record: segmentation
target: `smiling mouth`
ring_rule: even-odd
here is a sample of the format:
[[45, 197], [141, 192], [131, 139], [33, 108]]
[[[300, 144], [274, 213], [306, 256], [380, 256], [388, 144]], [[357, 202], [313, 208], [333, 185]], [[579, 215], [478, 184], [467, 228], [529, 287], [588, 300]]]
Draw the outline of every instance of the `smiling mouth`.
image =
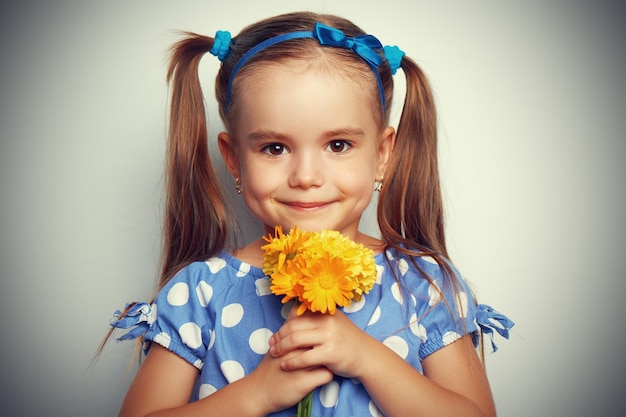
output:
[[304, 202], [284, 202], [285, 205], [290, 208], [301, 211], [314, 211], [322, 209], [327, 207], [332, 203], [328, 202], [314, 202], [310, 203]]

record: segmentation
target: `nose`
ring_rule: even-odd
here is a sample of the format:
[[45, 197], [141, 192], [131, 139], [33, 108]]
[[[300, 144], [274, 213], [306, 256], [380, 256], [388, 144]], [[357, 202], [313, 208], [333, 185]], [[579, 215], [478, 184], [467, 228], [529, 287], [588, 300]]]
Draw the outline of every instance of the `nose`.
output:
[[320, 187], [324, 182], [322, 162], [313, 152], [302, 152], [292, 159], [292, 168], [288, 183], [290, 187], [307, 189], [313, 187]]

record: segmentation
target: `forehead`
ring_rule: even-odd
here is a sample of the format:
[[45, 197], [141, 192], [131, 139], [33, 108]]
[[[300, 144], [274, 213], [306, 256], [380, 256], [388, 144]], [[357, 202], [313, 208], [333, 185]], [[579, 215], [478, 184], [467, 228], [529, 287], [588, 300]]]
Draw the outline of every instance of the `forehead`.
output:
[[240, 134], [260, 129], [298, 130], [307, 129], [315, 130], [319, 128], [330, 129], [352, 127], [373, 133], [378, 130], [380, 118], [380, 106], [372, 95], [371, 83], [376, 81], [365, 79], [343, 71], [333, 71], [326, 66], [291, 60], [288, 64], [274, 64], [260, 66], [241, 79], [237, 88], [237, 100], [233, 107], [233, 128]]

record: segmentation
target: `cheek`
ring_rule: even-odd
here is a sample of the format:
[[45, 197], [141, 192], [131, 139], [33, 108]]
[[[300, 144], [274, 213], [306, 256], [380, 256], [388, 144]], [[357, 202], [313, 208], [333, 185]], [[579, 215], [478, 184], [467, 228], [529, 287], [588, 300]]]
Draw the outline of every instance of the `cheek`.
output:
[[371, 183], [373, 188], [374, 181], [376, 178], [376, 158], [369, 155], [368, 156], [351, 162], [336, 170], [335, 175], [336, 180], [344, 184], [351, 184], [354, 186], [362, 186], [367, 183], [367, 184]]
[[375, 175], [375, 171], [361, 166], [359, 169], [343, 171], [334, 175], [333, 181], [337, 186], [338, 188], [342, 189], [347, 193], [357, 196], [358, 195], [369, 200], [373, 194]]
[[284, 175], [279, 171], [275, 169], [267, 169], [269, 168], [249, 161], [242, 165], [242, 183], [245, 194], [253, 196], [262, 196], [273, 192], [278, 184], [282, 181], [284, 183]]

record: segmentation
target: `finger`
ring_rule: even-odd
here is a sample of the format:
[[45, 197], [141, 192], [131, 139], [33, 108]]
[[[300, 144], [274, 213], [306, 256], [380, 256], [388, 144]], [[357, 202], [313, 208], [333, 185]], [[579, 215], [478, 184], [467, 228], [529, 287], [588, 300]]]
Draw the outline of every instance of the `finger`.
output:
[[293, 317], [290, 315], [285, 323], [270, 337], [269, 342], [270, 347], [275, 345], [288, 336], [293, 333], [305, 330], [311, 330], [319, 327], [319, 324], [315, 318], [310, 316], [298, 316], [293, 313]]
[[291, 372], [299, 370], [310, 369], [326, 368], [326, 363], [328, 362], [329, 358], [328, 352], [324, 352], [320, 349], [313, 348], [303, 351], [297, 355], [292, 355], [282, 361], [280, 365], [282, 370]]
[[305, 330], [301, 330], [294, 332], [288, 334], [282, 338], [277, 334], [273, 335], [274, 340], [272, 344], [270, 344], [270, 354], [274, 357], [279, 357], [296, 350], [304, 349], [304, 350], [313, 348], [321, 343], [321, 336], [318, 329], [310, 329]]
[[328, 368], [324, 367], [318, 367], [308, 371], [307, 374], [310, 384], [317, 387], [324, 385], [328, 383], [333, 379], [334, 375]]

